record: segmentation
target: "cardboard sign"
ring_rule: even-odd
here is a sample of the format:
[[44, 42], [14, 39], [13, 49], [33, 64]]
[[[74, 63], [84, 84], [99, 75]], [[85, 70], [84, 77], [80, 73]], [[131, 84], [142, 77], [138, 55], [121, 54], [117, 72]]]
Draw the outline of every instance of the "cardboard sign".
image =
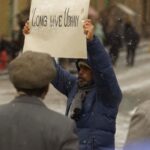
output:
[[50, 54], [54, 57], [71, 58], [85, 58], [87, 57], [86, 46], [86, 38], [83, 31], [83, 22], [87, 17], [88, 13], [89, 3], [90, 0], [36, 0], [32, 0], [32, 2], [30, 12], [30, 17], [29, 22], [31, 31], [29, 35], [26, 35], [25, 39], [24, 50], [25, 51], [29, 50], [41, 52], [45, 52]]

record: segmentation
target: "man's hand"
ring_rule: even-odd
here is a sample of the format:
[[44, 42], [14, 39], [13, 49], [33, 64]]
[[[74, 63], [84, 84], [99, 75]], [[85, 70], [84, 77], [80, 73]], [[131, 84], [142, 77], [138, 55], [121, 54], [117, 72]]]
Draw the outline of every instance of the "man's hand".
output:
[[30, 32], [29, 22], [28, 20], [25, 24], [24, 28], [23, 29], [23, 34], [29, 34]]
[[93, 25], [91, 20], [90, 19], [86, 19], [83, 24], [84, 33], [86, 34], [86, 37], [88, 41], [92, 41], [93, 40], [94, 32], [94, 25]]

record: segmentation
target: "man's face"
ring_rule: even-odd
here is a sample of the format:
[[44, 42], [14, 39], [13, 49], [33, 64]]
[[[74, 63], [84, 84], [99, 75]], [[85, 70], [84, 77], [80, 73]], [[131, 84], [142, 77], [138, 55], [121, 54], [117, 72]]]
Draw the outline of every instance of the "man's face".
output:
[[91, 80], [92, 82], [92, 70], [89, 68], [85, 66], [82, 65], [78, 68], [80, 68], [78, 74], [78, 76], [79, 86], [82, 87], [86, 86]]

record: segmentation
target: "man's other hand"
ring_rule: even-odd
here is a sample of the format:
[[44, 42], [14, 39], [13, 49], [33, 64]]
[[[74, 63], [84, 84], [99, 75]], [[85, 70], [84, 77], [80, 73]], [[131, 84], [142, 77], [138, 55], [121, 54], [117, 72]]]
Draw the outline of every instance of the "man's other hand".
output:
[[23, 29], [23, 34], [26, 35], [24, 34], [29, 34], [30, 33], [30, 29], [29, 22], [28, 20], [25, 24], [24, 28]]
[[94, 32], [94, 25], [93, 25], [91, 20], [90, 19], [86, 19], [83, 24], [84, 33], [86, 34], [86, 37], [88, 41], [92, 41], [93, 40]]

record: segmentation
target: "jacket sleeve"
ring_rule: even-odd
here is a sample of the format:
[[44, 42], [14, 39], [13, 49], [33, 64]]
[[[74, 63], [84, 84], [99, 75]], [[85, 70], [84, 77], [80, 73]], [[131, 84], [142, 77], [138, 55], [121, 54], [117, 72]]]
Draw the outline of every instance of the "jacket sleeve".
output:
[[108, 104], [115, 104], [115, 105], [120, 103], [122, 96], [122, 94], [117, 80], [111, 63], [110, 58], [106, 51], [104, 47], [96, 37], [94, 35], [94, 39], [91, 41], [87, 43], [88, 56], [89, 62], [93, 70], [94, 77], [97, 88], [98, 93], [100, 93], [102, 97], [103, 96], [106, 97], [102, 99], [106, 100], [107, 98], [106, 104], [110, 99], [110, 103]]
[[67, 126], [66, 131], [64, 135], [62, 144], [61, 149], [62, 150], [79, 150], [79, 142], [77, 134], [77, 131], [75, 130], [77, 130], [74, 122], [72, 120], [71, 124], [67, 124]]
[[76, 77], [75, 77], [68, 72], [66, 71], [57, 64], [55, 63], [57, 71], [57, 73], [56, 77], [52, 82], [53, 86], [59, 91], [63, 94], [67, 96], [68, 96], [69, 93], [74, 85], [75, 85], [76, 81]]
[[149, 120], [149, 116], [148, 116], [146, 111], [141, 109], [137, 109], [137, 110], [131, 119], [131, 120], [128, 133], [126, 141], [126, 144], [131, 143], [137, 141], [148, 139], [149, 139], [149, 129], [150, 125]]
[[148, 110], [144, 108], [144, 109], [139, 107], [133, 116], [132, 116], [129, 128], [127, 137], [123, 150], [148, 150], [150, 147], [149, 136], [150, 138], [149, 133], [150, 133], [149, 126], [150, 128], [149, 115], [147, 113]]

